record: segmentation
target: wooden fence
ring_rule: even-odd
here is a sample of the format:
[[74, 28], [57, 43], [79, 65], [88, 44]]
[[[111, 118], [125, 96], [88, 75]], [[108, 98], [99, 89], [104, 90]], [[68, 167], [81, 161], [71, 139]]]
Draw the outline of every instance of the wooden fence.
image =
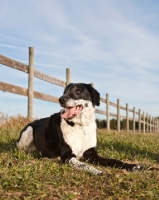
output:
[[[2, 64], [21, 71], [27, 73], [28, 73], [28, 88], [25, 88], [10, 84], [3, 82], [0, 81], [0, 90], [5, 91], [16, 94], [23, 95], [28, 97], [28, 117], [31, 121], [33, 117], [33, 98], [35, 98], [39, 99], [56, 103], [58, 103], [58, 97], [53, 96], [35, 91], [34, 90], [34, 86], [33, 82], [34, 78], [35, 77], [47, 82], [63, 87], [67, 86], [70, 83], [71, 79], [70, 70], [68, 67], [66, 70], [66, 81], [63, 81], [50, 76], [39, 71], [35, 69], [34, 68], [34, 49], [33, 47], [29, 47], [29, 64], [27, 65], [24, 64], [7, 57], [0, 55], [0, 64]], [[130, 109], [127, 103], [125, 107], [120, 105], [120, 101], [121, 100], [117, 99], [117, 103], [112, 103], [114, 102], [109, 101], [109, 94], [106, 94], [106, 98], [100, 98], [100, 101], [106, 104], [106, 109], [105, 111], [97, 109], [95, 111], [96, 113], [101, 114], [106, 116], [107, 125], [106, 129], [110, 130], [110, 117], [114, 117], [117, 118], [117, 131], [120, 132], [120, 125], [121, 119], [125, 119], [126, 121], [126, 130], [129, 131], [129, 120], [133, 121], [133, 132], [137, 131], [142, 132], [155, 132], [155, 133], [159, 132], [159, 119], [152, 117], [144, 112], [141, 113], [141, 110], [136, 111], [135, 107], [132, 109]], [[117, 110], [117, 114], [111, 113], [109, 112], [110, 106], [114, 106]], [[126, 116], [124, 116], [120, 115], [120, 111], [121, 109], [126, 111]], [[129, 112], [133, 112], [133, 118], [129, 118]], [[138, 122], [138, 130], [135, 130], [135, 123]], [[141, 128], [141, 124], [143, 124], [142, 127], [142, 131]], [[138, 116], [138, 118], [135, 117]]]

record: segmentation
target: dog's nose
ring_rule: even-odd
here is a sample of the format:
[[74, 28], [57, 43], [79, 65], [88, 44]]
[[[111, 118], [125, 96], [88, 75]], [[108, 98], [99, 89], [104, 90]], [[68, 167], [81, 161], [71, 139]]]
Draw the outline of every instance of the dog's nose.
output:
[[60, 97], [59, 100], [60, 103], [63, 104], [66, 102], [67, 98], [63, 97]]

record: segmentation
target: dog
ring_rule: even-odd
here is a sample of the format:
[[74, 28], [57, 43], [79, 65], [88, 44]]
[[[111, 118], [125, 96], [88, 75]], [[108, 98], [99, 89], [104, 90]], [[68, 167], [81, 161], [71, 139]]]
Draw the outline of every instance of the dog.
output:
[[[41, 155], [45, 157], [52, 158], [60, 157], [62, 163], [67, 163], [72, 166], [80, 170], [88, 171], [94, 174], [99, 175], [103, 173], [102, 171], [97, 169], [88, 163], [99, 165], [125, 169], [129, 171], [138, 171], [142, 169], [142, 166], [138, 164], [133, 164], [125, 163], [119, 160], [104, 158], [98, 155], [97, 150], [97, 139], [95, 117], [94, 113], [95, 107], [100, 105], [100, 95], [97, 90], [92, 87], [91, 84], [77, 83], [76, 84], [70, 83], [65, 89], [63, 95], [59, 98], [59, 102], [62, 108], [60, 112], [56, 113], [49, 117], [36, 120], [30, 123], [21, 131], [20, 136], [17, 142], [17, 148], [27, 151], [33, 151], [37, 150]], [[83, 160], [79, 160], [83, 158]]]

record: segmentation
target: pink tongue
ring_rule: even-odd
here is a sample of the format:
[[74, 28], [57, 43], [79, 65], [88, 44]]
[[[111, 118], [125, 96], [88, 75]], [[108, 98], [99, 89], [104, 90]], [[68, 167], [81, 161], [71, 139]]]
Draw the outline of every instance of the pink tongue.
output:
[[79, 108], [78, 109], [75, 107], [67, 108], [67, 109], [63, 115], [62, 113], [62, 118], [69, 119], [67, 118], [72, 118], [79, 114], [81, 112], [82, 108], [82, 106], [78, 106]]

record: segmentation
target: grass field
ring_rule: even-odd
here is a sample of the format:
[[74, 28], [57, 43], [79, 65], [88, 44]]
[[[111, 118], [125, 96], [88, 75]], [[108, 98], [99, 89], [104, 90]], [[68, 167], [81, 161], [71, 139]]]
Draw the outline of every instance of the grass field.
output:
[[[0, 199], [8, 200], [17, 199], [33, 199], [72, 200], [91, 200], [95, 199], [122, 200], [136, 199], [145, 200], [159, 200], [159, 171], [149, 171], [147, 170], [139, 172], [129, 172], [119, 169], [113, 169], [106, 167], [106, 168], [98, 166], [97, 168], [103, 170], [106, 174], [102, 176], [96, 176], [83, 171], [78, 171], [66, 165], [61, 165], [60, 161], [43, 158], [36, 154], [37, 153], [27, 154], [22, 151], [18, 151], [15, 144], [18, 137], [20, 129], [28, 122], [25, 118], [19, 116], [12, 118], [3, 115], [0, 119]], [[147, 167], [151, 166], [159, 167], [159, 146], [159, 134], [140, 134], [108, 132], [104, 130], [98, 130], [98, 150], [100, 155], [107, 157], [119, 159], [132, 163], [139, 163]]]

